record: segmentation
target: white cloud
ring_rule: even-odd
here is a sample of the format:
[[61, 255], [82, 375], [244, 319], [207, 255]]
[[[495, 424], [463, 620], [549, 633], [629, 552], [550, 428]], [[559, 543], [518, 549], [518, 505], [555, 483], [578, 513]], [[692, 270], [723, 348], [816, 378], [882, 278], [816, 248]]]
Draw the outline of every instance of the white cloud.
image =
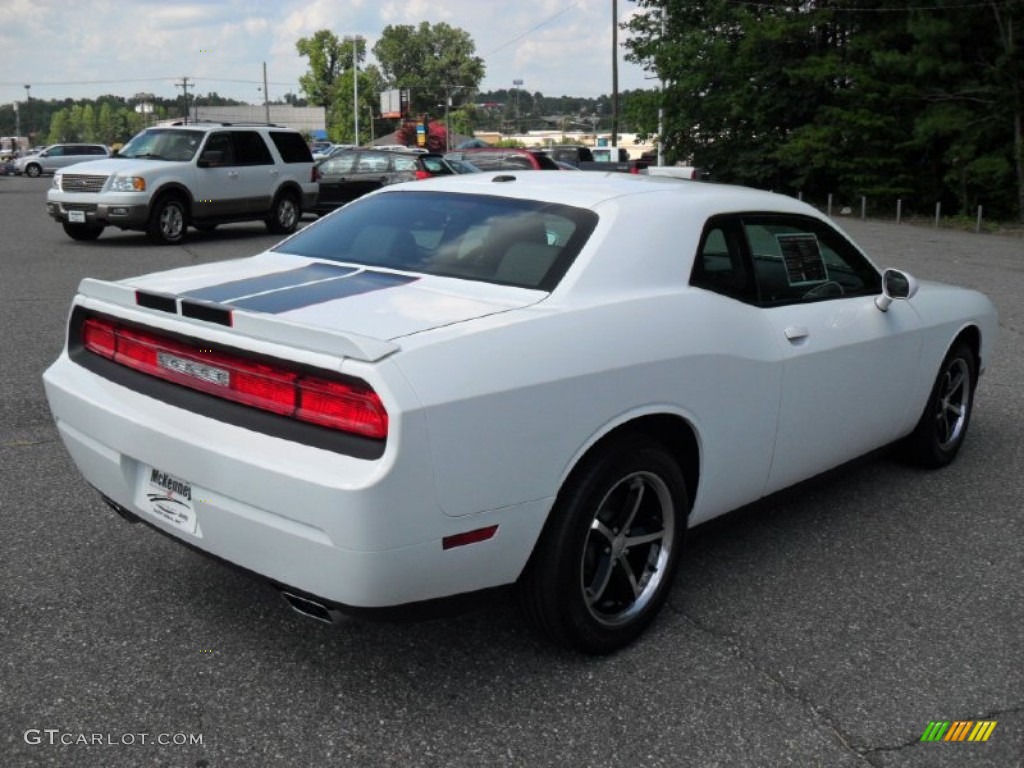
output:
[[[198, 79], [198, 90], [257, 102], [261, 63], [266, 60], [272, 92], [297, 91], [297, 78], [306, 70], [306, 60], [298, 56], [294, 42], [324, 27], [340, 35], [363, 34], [370, 50], [387, 24], [447, 23], [469, 32], [486, 67], [483, 89], [508, 88], [514, 79], [522, 79], [527, 90], [548, 95], [597, 96], [611, 88], [611, 18], [607, 0], [539, 0], [531, 4], [506, 0], [382, 0], [217, 0], [169, 3], [164, 0], [134, 0], [130, 3], [107, 0], [4, 0], [5, 16], [19, 20], [0, 30], [0, 104], [24, 98], [23, 83], [31, 83], [34, 98], [91, 97], [106, 93], [129, 95], [144, 89], [169, 97], [177, 92], [172, 84], [185, 75]], [[641, 69], [620, 60], [620, 89], [646, 87]], [[626, 19], [636, 9], [622, 1], [619, 18]]]

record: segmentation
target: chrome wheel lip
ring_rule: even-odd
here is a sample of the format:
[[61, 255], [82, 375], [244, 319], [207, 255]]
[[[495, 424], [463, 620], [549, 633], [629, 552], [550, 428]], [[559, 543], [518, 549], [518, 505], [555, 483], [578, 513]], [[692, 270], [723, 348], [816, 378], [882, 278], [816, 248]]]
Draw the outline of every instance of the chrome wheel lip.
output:
[[967, 361], [959, 357], [949, 363], [940, 378], [935, 407], [935, 430], [938, 446], [941, 450], [949, 450], [962, 438], [969, 413], [971, 398], [971, 386], [970, 371]]
[[[580, 587], [584, 603], [590, 616], [601, 625], [612, 628], [626, 625], [643, 613], [658, 592], [666, 576], [673, 550], [676, 519], [676, 509], [669, 486], [659, 475], [646, 471], [638, 471], [625, 476], [613, 485], [598, 504], [584, 543], [580, 564]], [[603, 604], [611, 590], [633, 589], [634, 598], [612, 608]], [[627, 502], [618, 509], [610, 509], [614, 495], [625, 492]], [[638, 525], [643, 531], [633, 533], [633, 525]], [[660, 515], [660, 526], [655, 520]]]

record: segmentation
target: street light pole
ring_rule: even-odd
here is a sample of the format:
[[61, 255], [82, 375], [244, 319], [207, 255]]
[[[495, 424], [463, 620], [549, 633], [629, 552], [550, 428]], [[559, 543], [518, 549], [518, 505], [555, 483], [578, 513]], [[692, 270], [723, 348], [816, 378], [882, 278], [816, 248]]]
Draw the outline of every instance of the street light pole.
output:
[[24, 87], [26, 92], [25, 115], [25, 129], [26, 135], [29, 135], [31, 127], [30, 122], [30, 117], [28, 113], [30, 105], [30, 92], [31, 84], [25, 84]]
[[359, 74], [358, 61], [359, 50], [357, 45], [365, 39], [359, 34], [345, 37], [345, 42], [351, 40], [353, 47], [353, 97], [354, 119], [354, 144], [359, 147], [359, 113], [358, 90], [358, 76]]

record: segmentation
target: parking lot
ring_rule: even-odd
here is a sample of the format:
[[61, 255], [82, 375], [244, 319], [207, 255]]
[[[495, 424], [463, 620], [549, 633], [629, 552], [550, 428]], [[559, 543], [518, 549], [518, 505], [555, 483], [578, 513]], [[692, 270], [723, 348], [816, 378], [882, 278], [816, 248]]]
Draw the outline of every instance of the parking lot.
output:
[[[210, 234], [195, 233], [183, 247], [155, 247], [141, 234], [108, 230], [96, 242], [73, 242], [44, 212], [48, 178], [0, 177], [0, 579], [0, 765], [9, 766], [645, 766], [1024, 766], [1024, 524], [1022, 516], [1024, 449], [1024, 239], [861, 221], [839, 221], [880, 266], [898, 266], [917, 276], [980, 288], [1001, 311], [997, 353], [980, 385], [970, 435], [956, 463], [936, 473], [907, 468], [884, 455], [868, 458], [695, 530], [666, 610], [639, 643], [609, 658], [585, 658], [554, 649], [529, 633], [508, 601], [459, 617], [414, 624], [369, 623], [353, 619], [332, 628], [294, 614], [273, 590], [113, 514], [78, 476], [54, 430], [39, 377], [62, 347], [67, 308], [80, 278], [108, 279], [254, 254], [276, 241], [261, 224], [228, 225]], [[920, 742], [930, 721], [997, 721], [987, 743]]]

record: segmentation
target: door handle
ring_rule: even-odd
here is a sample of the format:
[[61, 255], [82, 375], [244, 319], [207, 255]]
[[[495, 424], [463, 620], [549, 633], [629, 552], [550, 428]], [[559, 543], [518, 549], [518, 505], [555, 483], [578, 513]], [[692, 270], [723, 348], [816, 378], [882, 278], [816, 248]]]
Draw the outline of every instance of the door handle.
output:
[[809, 336], [809, 332], [807, 328], [803, 326], [788, 326], [784, 331], [786, 338], [791, 342], [798, 342], [804, 340]]

